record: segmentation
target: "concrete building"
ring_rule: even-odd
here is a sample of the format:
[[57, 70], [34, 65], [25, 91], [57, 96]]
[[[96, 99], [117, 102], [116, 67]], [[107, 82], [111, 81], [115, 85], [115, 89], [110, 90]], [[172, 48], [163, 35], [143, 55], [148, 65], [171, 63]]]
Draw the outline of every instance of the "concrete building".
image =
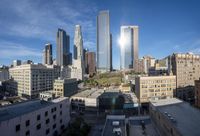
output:
[[66, 66], [71, 64], [72, 54], [70, 52], [70, 36], [68, 35], [67, 34], [63, 29], [58, 29], [57, 34], [56, 41], [57, 45], [56, 56], [56, 61], [57, 65], [62, 66]]
[[160, 64], [159, 63], [155, 63], [155, 66], [148, 69], [148, 75], [151, 76], [163, 76], [168, 75], [168, 67], [164, 66], [160, 66]]
[[139, 103], [148, 103], [150, 99], [151, 100], [161, 99], [172, 98], [174, 95], [174, 93], [176, 89], [176, 76], [154, 76], [150, 77], [136, 77], [135, 82], [135, 89], [136, 95], [139, 101]]
[[138, 59], [136, 66], [135, 72], [141, 73], [145, 73], [145, 65], [143, 57], [142, 59]]
[[95, 52], [86, 52], [85, 57], [85, 64], [86, 68], [85, 66], [86, 72], [86, 73], [90, 75], [94, 75], [96, 72], [96, 57]]
[[35, 63], [31, 60], [26, 60], [23, 62], [23, 66], [25, 64], [33, 64]]
[[138, 26], [121, 26], [120, 39], [120, 68], [121, 70], [132, 69], [137, 69], [138, 55]]
[[9, 72], [8, 68], [0, 68], [0, 81], [5, 81], [9, 79]]
[[102, 136], [127, 136], [126, 129], [126, 125], [125, 116], [123, 115], [107, 115], [105, 125], [102, 132]]
[[39, 64], [25, 64], [27, 65], [23, 65], [12, 68], [9, 69], [10, 77], [13, 78], [14, 82], [11, 84], [13, 89], [17, 92], [19, 96], [24, 96], [29, 98], [32, 97], [37, 97], [39, 94], [39, 92], [50, 90], [54, 89], [53, 88], [53, 85], [54, 79], [58, 78], [58, 73], [56, 73], [56, 69]]
[[53, 90], [49, 90], [49, 91], [40, 92], [39, 94], [39, 98], [42, 100], [48, 101], [52, 100], [56, 98], [54, 92], [53, 94]]
[[[64, 79], [65, 78], [76, 78], [78, 80], [83, 80], [83, 76], [82, 69], [75, 67], [72, 65], [68, 65], [70, 66], [61, 67], [61, 76], [60, 77]], [[80, 61], [76, 61], [77, 63]]]
[[75, 69], [78, 69], [80, 73], [80, 79], [82, 80], [84, 75], [85, 69], [84, 64], [84, 60], [83, 56], [84, 58], [83, 49], [83, 41], [81, 27], [80, 25], [76, 25], [75, 28], [74, 44], [74, 53], [73, 66], [77, 68]]
[[110, 26], [110, 22], [109, 11], [107, 10], [103, 11], [100, 11], [98, 16], [97, 17], [97, 71], [100, 72], [107, 72], [111, 71], [112, 66], [111, 61], [111, 43]]
[[154, 67], [155, 65], [155, 58], [154, 58], [151, 56], [145, 56], [143, 57], [144, 65], [144, 71], [147, 75], [148, 73], [150, 68]]
[[200, 78], [199, 80], [195, 80], [195, 106], [199, 107], [200, 109]]
[[200, 133], [200, 110], [193, 107], [188, 103], [175, 98], [171, 98], [173, 99], [169, 99], [155, 100], [151, 101], [149, 106], [150, 114], [151, 118], [155, 125], [157, 129], [158, 130], [159, 130], [161, 136], [198, 136]]
[[21, 60], [13, 60], [13, 67], [18, 66], [22, 64]]
[[45, 47], [43, 51], [43, 64], [46, 65], [44, 64], [51, 65], [53, 64], [52, 53], [52, 44], [48, 43], [44, 45], [46, 46]]
[[28, 101], [8, 106], [0, 108], [0, 128], [1, 136], [44, 136], [48, 135], [51, 136], [55, 136], [60, 135], [67, 126], [68, 123], [70, 119], [69, 111], [70, 107], [70, 104], [68, 98], [59, 98], [51, 101], [35, 100]]
[[172, 54], [172, 55], [168, 57], [168, 66], [169, 74], [171, 74], [176, 75], [177, 89], [176, 95], [177, 97], [187, 101], [194, 101], [194, 86], [195, 82], [194, 81], [199, 79], [200, 77], [200, 55], [195, 55], [190, 53], [184, 54], [176, 53], [178, 54]]
[[62, 97], [69, 97], [76, 93], [77, 91], [78, 93], [78, 84], [76, 79], [74, 78], [70, 78], [66, 79], [56, 79], [54, 82], [53, 88], [53, 92], [57, 98], [59, 96]]

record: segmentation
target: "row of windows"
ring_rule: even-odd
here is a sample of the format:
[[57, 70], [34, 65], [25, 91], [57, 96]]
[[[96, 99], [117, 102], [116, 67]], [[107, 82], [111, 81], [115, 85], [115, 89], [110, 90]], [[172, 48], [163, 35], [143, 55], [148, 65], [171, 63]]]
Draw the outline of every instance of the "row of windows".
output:
[[[40, 130], [41, 128], [41, 124], [38, 124], [36, 127], [37, 130]], [[20, 125], [17, 125], [16, 127], [16, 131], [17, 133], [20, 129]], [[25, 134], [26, 136], [30, 136], [30, 132], [28, 129]], [[50, 128], [46, 129], [46, 134], [47, 136], [50, 132]], [[55, 129], [56, 128], [56, 124], [57, 123], [53, 124], [52, 129]], [[63, 130], [65, 126], [63, 125], [62, 124], [60, 128], [62, 130]], [[62, 123], [62, 120], [60, 120], [61, 125]]]

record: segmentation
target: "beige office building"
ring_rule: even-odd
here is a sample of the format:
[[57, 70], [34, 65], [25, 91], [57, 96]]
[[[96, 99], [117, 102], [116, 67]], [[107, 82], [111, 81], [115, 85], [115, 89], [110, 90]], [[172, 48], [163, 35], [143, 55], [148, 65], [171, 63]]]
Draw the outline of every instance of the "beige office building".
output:
[[173, 94], [176, 88], [176, 77], [174, 76], [153, 76], [149, 77], [136, 77], [135, 82], [135, 87], [136, 95], [139, 101], [139, 103], [148, 103], [150, 99], [151, 100], [155, 100], [159, 99], [172, 98], [173, 96]]
[[184, 98], [186, 101], [188, 98], [191, 99], [190, 97], [194, 97], [194, 89], [190, 87], [193, 86], [194, 86], [194, 81], [199, 79], [200, 77], [200, 55], [196, 55], [189, 53], [185, 54], [181, 54], [180, 53], [176, 54], [172, 54], [172, 55], [168, 57], [168, 69], [170, 74], [176, 75], [177, 89], [176, 96], [182, 99]]
[[13, 78], [14, 82], [10, 85], [12, 86], [11, 88], [18, 93], [19, 96], [23, 96], [32, 97], [38, 96], [40, 92], [50, 90], [54, 89], [53, 88], [53, 83], [54, 79], [56, 79], [59, 74], [56, 74], [56, 71], [54, 67], [48, 67], [41, 64], [25, 64], [23, 65], [18, 66], [9, 69], [10, 77]]

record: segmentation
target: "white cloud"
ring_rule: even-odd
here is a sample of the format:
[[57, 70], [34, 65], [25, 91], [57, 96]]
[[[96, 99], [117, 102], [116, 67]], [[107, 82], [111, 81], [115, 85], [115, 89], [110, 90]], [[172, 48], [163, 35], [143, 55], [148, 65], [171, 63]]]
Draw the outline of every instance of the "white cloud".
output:
[[41, 51], [36, 49], [24, 46], [18, 43], [14, 43], [5, 41], [0, 41], [0, 59], [11, 58], [27, 56], [34, 57], [32, 56], [37, 57], [41, 57], [42, 55]]
[[1, 13], [5, 13], [6, 17], [0, 15], [0, 20], [5, 20], [1, 24], [5, 30], [0, 32], [0, 35], [10, 35], [19, 36], [27, 38], [37, 38], [47, 40], [55, 40], [56, 30], [60, 27], [64, 29], [73, 37], [74, 25], [77, 24], [81, 24], [84, 30], [89, 30], [84, 33], [90, 35], [95, 34], [95, 18], [93, 19], [96, 9], [94, 5], [94, 8], [89, 8], [87, 2], [77, 2], [62, 0], [63, 1], [51, 0], [53, 1], [27, 0], [14, 1], [8, 0], [2, 0], [0, 3], [0, 8], [5, 5], [8, 7], [0, 10]]

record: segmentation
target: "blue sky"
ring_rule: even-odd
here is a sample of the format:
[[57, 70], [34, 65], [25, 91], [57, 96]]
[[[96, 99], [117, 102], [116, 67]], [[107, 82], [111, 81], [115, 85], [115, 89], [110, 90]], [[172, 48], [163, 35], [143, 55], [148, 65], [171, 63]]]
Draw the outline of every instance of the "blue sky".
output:
[[83, 36], [84, 40], [84, 47], [92, 51], [96, 51], [96, 17], [99, 11], [105, 9], [110, 11], [110, 20], [111, 32], [113, 36], [113, 64], [114, 68], [119, 68], [119, 46], [117, 40], [119, 38], [121, 25], [139, 25], [139, 56], [141, 57], [145, 55], [151, 55], [157, 58], [162, 58], [174, 52], [192, 52], [196, 54], [200, 53], [200, 0], [13, 0], [1, 0], [0, 3], [0, 65], [4, 64], [9, 65], [15, 59], [20, 59], [22, 60], [31, 59], [35, 62], [42, 62], [42, 52], [45, 43], [50, 42], [53, 44], [53, 54], [55, 58], [56, 42], [55, 44], [57, 28], [63, 28], [71, 37], [71, 50], [73, 50], [74, 25], [78, 24], [82, 25]]

